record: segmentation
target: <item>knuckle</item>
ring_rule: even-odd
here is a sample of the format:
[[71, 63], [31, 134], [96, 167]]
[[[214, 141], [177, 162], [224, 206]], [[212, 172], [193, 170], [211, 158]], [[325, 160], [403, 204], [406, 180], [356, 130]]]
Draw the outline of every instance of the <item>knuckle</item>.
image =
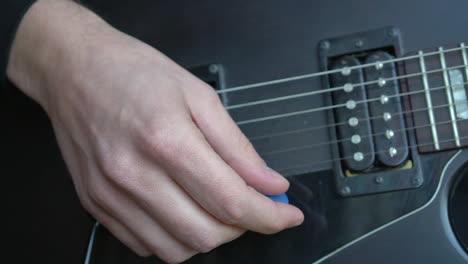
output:
[[238, 139], [239, 144], [238, 144], [240, 147], [242, 152], [245, 153], [249, 154], [253, 154], [257, 155], [257, 153], [252, 143], [241, 133], [239, 135], [239, 141]]
[[281, 222], [279, 221], [269, 221], [269, 222], [265, 224], [266, 230], [265, 234], [272, 234], [277, 233], [283, 230], [284, 228]]
[[146, 125], [146, 128], [142, 130], [139, 137], [141, 146], [154, 156], [157, 158], [160, 157], [162, 158], [167, 157], [174, 153], [179, 147], [180, 145], [177, 139], [177, 128], [171, 128], [171, 125], [156, 124], [156, 122], [151, 122], [151, 124]]
[[[140, 180], [138, 176], [133, 169], [134, 164], [132, 162], [132, 158], [130, 157], [130, 153], [122, 151], [117, 151], [103, 158], [100, 164], [102, 173], [104, 177], [110, 181], [118, 186], [126, 188], [135, 186]], [[92, 186], [89, 187], [92, 188]]]
[[242, 222], [245, 218], [248, 212], [246, 203], [245, 203], [243, 199], [240, 199], [236, 197], [228, 197], [222, 200], [224, 214], [223, 214], [222, 218], [223, 222], [224, 222], [231, 225], [236, 225]]
[[240, 131], [239, 130], [235, 139], [237, 151], [236, 151], [232, 154], [235, 160], [236, 158], [234, 157], [239, 157], [238, 154], [233, 154], [236, 153], [241, 153], [242, 160], [250, 162], [256, 164], [266, 164], [263, 160], [258, 154], [255, 148], [248, 138]]
[[101, 159], [101, 169], [105, 176], [118, 177], [124, 174], [128, 171], [128, 165], [129, 167], [128, 161], [127, 154], [124, 153], [119, 151], [115, 151], [113, 152], [108, 154]]
[[204, 99], [204, 103], [210, 107], [211, 108], [217, 109], [222, 108], [224, 109], [220, 98], [216, 92], [215, 91], [215, 90], [210, 87], [206, 87], [209, 89], [205, 89]]
[[163, 241], [152, 240], [147, 242], [148, 249], [151, 253], [151, 255], [157, 256], [166, 263], [181, 263], [185, 261], [191, 257], [198, 252], [192, 250], [187, 248], [177, 246], [170, 249], [167, 244], [165, 246]]
[[286, 227], [284, 222], [279, 220], [280, 219], [265, 219], [264, 223], [263, 221], [264, 232], [261, 232], [267, 234], [272, 234], [277, 233], [281, 231]]
[[101, 205], [105, 203], [106, 198], [102, 188], [96, 185], [90, 185], [88, 189], [88, 195], [90, 199], [96, 203]]
[[222, 242], [219, 238], [214, 237], [210, 232], [205, 232], [204, 234], [200, 235], [195, 239], [193, 247], [199, 252], [206, 253], [210, 251], [219, 246]]

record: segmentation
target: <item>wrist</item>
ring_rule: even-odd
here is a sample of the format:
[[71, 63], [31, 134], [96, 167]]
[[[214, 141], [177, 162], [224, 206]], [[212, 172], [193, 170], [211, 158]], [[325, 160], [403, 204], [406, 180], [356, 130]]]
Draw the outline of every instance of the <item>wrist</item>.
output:
[[7, 76], [20, 90], [43, 106], [47, 110], [51, 100], [58, 91], [55, 89], [66, 89], [69, 81], [73, 81], [74, 73], [81, 72], [86, 66], [86, 61], [92, 53], [89, 49], [96, 49], [100, 40], [114, 30], [97, 16], [90, 11], [71, 1], [61, 0], [39, 0], [28, 10], [20, 24], [11, 49], [9, 61], [7, 67]]

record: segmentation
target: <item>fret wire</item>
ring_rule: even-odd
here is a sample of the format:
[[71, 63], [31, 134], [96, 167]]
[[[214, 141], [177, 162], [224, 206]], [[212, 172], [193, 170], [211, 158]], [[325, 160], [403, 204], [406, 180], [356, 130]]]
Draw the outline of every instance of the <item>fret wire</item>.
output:
[[[336, 69], [334, 70], [330, 70], [321, 72], [313, 73], [284, 78], [268, 81], [251, 84], [222, 89], [217, 91], [218, 94], [228, 93], [243, 90], [259, 87], [276, 84], [288, 82], [305, 79], [318, 77], [331, 74], [340, 72], [342, 69]], [[420, 55], [412, 55], [409, 56], [387, 60], [382, 61], [378, 62], [383, 64], [388, 63], [397, 62], [420, 58]], [[375, 66], [375, 63], [370, 63], [354, 66], [349, 67], [350, 70], [356, 69], [360, 69], [372, 66]], [[446, 49], [445, 53], [451, 52], [458, 51], [463, 48], [458, 47], [456, 48]], [[438, 55], [439, 51], [433, 52], [427, 52], [422, 56], [427, 56]]]
[[[318, 147], [324, 145], [329, 145], [352, 140], [349, 138], [344, 138], [346, 139], [335, 140], [324, 142], [313, 144], [306, 145], [298, 147], [292, 147], [288, 148], [269, 151], [270, 152], [260, 153], [261, 157], [273, 155], [281, 153], [296, 151], [300, 150], [313, 148]], [[409, 127], [393, 130], [395, 132], [404, 132], [432, 126], [432, 124], [423, 124], [425, 125], [421, 125], [410, 127]], [[385, 135], [385, 131], [380, 133], [375, 133], [367, 135], [361, 135], [361, 138], [364, 138], [376, 136]], [[446, 121], [438, 122], [437, 125], [440, 125], [449, 124], [453, 121], [450, 120]], [[468, 121], [468, 120], [461, 120], [464, 121]]]
[[[239, 108], [252, 106], [287, 100], [301, 97], [317, 95], [330, 92], [338, 91], [344, 89], [344, 86], [339, 86], [326, 89], [307, 92], [296, 94], [266, 99], [243, 103], [233, 105], [229, 105], [224, 108], [227, 110], [231, 110]], [[424, 73], [414, 73], [382, 79], [385, 81], [389, 81], [405, 79], [421, 76]], [[373, 84], [378, 84], [381, 80], [372, 80], [374, 81], [369, 81], [358, 83], [353, 84], [353, 86], [357, 86]], [[453, 66], [446, 69], [449, 70], [461, 68], [465, 68], [465, 64], [461, 65]], [[441, 69], [437, 69], [435, 70], [427, 71], [426, 74], [431, 74], [440, 72], [444, 71]]]
[[455, 142], [457, 147], [460, 147], [460, 142], [457, 123], [456, 119], [455, 112], [453, 105], [452, 106], [453, 103], [451, 91], [451, 87], [450, 85], [447, 71], [446, 66], [445, 54], [443, 52], [443, 47], [439, 47], [440, 54], [440, 58], [441, 66], [443, 70], [443, 75], [445, 87], [446, 95], [449, 105], [450, 103], [449, 111], [451, 120], [453, 135], [454, 133]]
[[[348, 157], [337, 158], [335, 159], [331, 159], [323, 161], [310, 162], [297, 165], [294, 166], [275, 169], [275, 170], [279, 172], [293, 169], [297, 169], [313, 165], [324, 163], [339, 161], [346, 159], [352, 158], [352, 156], [348, 156]], [[414, 144], [409, 145], [406, 147], [402, 147], [396, 148], [397, 150], [409, 148], [410, 149], [414, 147], [420, 147], [433, 145], [433, 141], [428, 143]], [[365, 153], [364, 156], [374, 154], [382, 153], [386, 153], [388, 151], [386, 150], [382, 151], [379, 151], [371, 153]], [[439, 141], [441, 143], [450, 142], [454, 140], [455, 139], [448, 139]], [[468, 136], [463, 136], [465, 137], [460, 137], [460, 139], [468, 139]], [[468, 120], [463, 120], [466, 121]]]
[[[304, 114], [321, 111], [328, 110], [341, 107], [346, 106], [346, 104], [340, 104], [336, 105], [333, 105], [315, 108], [311, 108], [309, 109], [286, 113], [261, 117], [239, 121], [236, 122], [237, 126], [260, 122], [281, 118], [299, 115]], [[422, 76], [424, 73], [417, 73], [415, 74], [411, 74], [385, 79], [388, 80], [392, 80], [405, 78], [418, 76]], [[427, 71], [426, 74], [429, 73], [441, 72], [443, 70], [437, 70]], [[460, 66], [455, 66], [446, 69], [454, 69], [464, 67], [464, 65]], [[370, 81], [366, 83], [374, 83], [377, 81]], [[363, 100], [365, 101], [360, 101], [360, 103], [364, 103], [369, 101]], [[365, 83], [361, 83], [361, 85], [363, 84]]]
[[428, 114], [431, 125], [432, 124], [431, 128], [434, 144], [435, 149], [438, 150], [440, 149], [439, 141], [436, 127], [435, 126], [435, 119], [434, 114], [432, 108], [432, 103], [427, 76], [425, 62], [423, 55], [423, 51], [419, 51], [418, 53], [420, 56], [419, 61], [422, 74], [422, 78], [424, 90], [425, 92], [426, 102], [428, 106]]

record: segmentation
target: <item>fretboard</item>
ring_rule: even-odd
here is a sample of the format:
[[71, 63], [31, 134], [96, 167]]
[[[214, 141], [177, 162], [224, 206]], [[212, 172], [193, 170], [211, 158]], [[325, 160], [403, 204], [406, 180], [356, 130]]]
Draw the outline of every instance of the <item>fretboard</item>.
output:
[[[414, 93], [410, 97], [412, 115], [414, 122], [413, 126], [415, 129], [420, 152], [425, 152], [440, 151], [468, 146], [468, 113], [467, 86], [468, 78], [467, 43], [465, 43], [416, 52], [408, 55], [421, 55], [414, 59], [404, 61], [404, 67], [407, 75], [415, 75], [408, 78], [406, 83], [409, 91]], [[435, 53], [432, 55], [426, 56], [429, 53]]]

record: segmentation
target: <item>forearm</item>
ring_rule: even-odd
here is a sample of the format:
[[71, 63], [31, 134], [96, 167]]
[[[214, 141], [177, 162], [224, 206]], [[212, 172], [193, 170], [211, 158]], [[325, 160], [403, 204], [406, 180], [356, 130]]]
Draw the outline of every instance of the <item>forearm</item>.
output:
[[[115, 30], [93, 13], [85, 8], [69, 0], [39, 0], [28, 11], [21, 22], [11, 49], [9, 62], [7, 66], [7, 77], [22, 91], [46, 108], [50, 97], [50, 88], [55, 86], [50, 83], [52, 77], [56, 83], [58, 78], [71, 78], [73, 72], [79, 73], [86, 64], [89, 54], [97, 54], [91, 50], [101, 48], [98, 43], [103, 43], [103, 39], [109, 39], [116, 34]], [[67, 83], [67, 79], [62, 79], [63, 85]]]

